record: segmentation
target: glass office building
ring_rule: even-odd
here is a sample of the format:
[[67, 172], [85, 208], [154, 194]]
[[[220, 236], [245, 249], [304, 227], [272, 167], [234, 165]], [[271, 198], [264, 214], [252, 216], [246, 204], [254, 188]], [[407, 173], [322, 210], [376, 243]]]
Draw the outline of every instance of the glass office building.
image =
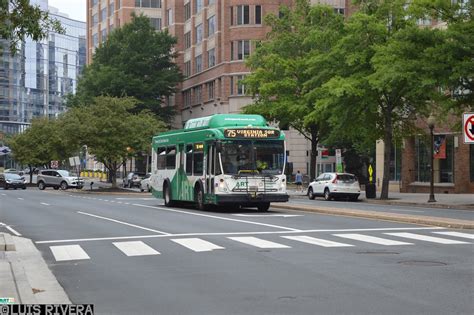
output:
[[51, 17], [59, 20], [65, 30], [65, 35], [51, 32], [46, 39], [40, 42], [35, 42], [29, 39], [20, 44], [19, 51], [15, 56], [11, 56], [8, 47], [8, 43], [0, 38], [0, 44], [3, 48], [0, 52], [0, 132], [6, 134], [14, 134], [22, 131], [28, 126], [32, 118], [40, 116], [54, 117], [65, 110], [65, 95], [76, 92], [77, 79], [86, 63], [86, 23], [71, 19], [59, 13], [55, 8], [48, 7], [48, 0], [30, 0], [32, 4], [38, 5], [44, 10], [49, 10]]

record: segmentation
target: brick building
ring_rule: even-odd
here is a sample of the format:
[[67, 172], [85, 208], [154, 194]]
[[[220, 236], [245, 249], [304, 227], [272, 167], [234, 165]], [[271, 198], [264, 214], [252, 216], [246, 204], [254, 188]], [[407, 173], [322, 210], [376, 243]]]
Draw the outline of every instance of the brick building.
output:
[[[280, 5], [292, 5], [295, 0], [87, 0], [88, 46], [87, 60], [90, 63], [94, 50], [113, 28], [118, 27], [130, 21], [132, 12], [141, 13], [149, 17], [157, 30], [167, 28], [170, 33], [178, 38], [176, 49], [178, 53], [176, 61], [186, 78], [179, 87], [180, 92], [166, 101], [170, 106], [175, 106], [178, 111], [174, 124], [176, 128], [181, 128], [188, 119], [220, 113], [237, 113], [246, 105], [252, 102], [251, 97], [245, 95], [245, 86], [239, 83], [249, 71], [243, 62], [255, 49], [255, 40], [264, 39], [269, 28], [263, 25], [263, 17], [269, 13], [278, 14]], [[309, 156], [310, 142], [294, 130], [287, 130], [287, 151], [294, 170], [298, 169], [305, 173], [309, 173]], [[347, 4], [350, 0], [313, 0], [312, 3], [323, 3], [333, 6], [338, 13], [347, 14], [350, 9]]]

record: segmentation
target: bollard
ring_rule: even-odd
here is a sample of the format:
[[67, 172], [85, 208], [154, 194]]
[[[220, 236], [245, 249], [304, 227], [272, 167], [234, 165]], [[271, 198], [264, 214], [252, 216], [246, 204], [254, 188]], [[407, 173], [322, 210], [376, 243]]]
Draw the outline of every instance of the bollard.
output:
[[92, 191], [93, 190], [93, 186], [94, 182], [91, 182], [90, 185], [90, 190]]

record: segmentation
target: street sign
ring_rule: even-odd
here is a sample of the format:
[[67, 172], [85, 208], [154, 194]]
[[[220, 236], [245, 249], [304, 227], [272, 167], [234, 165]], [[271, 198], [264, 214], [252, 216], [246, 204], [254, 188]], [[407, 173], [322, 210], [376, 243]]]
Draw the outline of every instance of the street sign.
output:
[[467, 144], [474, 144], [474, 113], [464, 113], [463, 116], [463, 127], [464, 143]]
[[373, 179], [372, 174], [373, 176], [373, 169], [371, 164], [370, 163], [368, 168], [369, 178], [369, 182], [371, 183]]

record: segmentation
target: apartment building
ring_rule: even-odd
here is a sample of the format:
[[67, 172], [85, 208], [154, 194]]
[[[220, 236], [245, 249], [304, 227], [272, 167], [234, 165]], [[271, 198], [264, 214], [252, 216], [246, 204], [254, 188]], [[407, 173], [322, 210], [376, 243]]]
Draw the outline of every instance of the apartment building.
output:
[[[130, 21], [132, 11], [150, 17], [152, 25], [158, 30], [167, 28], [170, 33], [178, 38], [176, 49], [178, 53], [177, 62], [185, 77], [176, 95], [168, 99], [166, 103], [178, 109], [174, 124], [176, 128], [181, 128], [188, 119], [220, 113], [236, 113], [241, 111], [242, 107], [252, 102], [252, 98], [246, 95], [245, 87], [240, 81], [250, 72], [244, 62], [255, 49], [255, 41], [263, 39], [270, 30], [263, 22], [264, 16], [271, 13], [278, 14], [281, 5], [292, 6], [295, 0], [88, 0], [87, 5], [88, 44], [87, 59], [89, 63], [96, 47], [105, 39], [110, 31]], [[309, 141], [294, 130], [286, 130], [289, 158], [294, 170], [298, 169], [304, 173], [309, 173]], [[349, 0], [327, 0], [325, 1], [312, 1], [312, 3], [324, 3], [333, 6], [338, 13], [347, 14], [346, 7]]]

